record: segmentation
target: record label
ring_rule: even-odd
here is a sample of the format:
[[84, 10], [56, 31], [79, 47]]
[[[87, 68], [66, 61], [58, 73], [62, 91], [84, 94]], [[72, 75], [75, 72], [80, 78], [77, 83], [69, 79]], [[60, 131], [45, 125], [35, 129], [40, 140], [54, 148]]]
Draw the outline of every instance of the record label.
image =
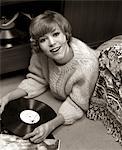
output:
[[20, 119], [24, 122], [29, 124], [33, 124], [38, 122], [40, 120], [40, 116], [39, 115], [36, 111], [30, 110], [25, 110], [21, 112], [20, 115]]

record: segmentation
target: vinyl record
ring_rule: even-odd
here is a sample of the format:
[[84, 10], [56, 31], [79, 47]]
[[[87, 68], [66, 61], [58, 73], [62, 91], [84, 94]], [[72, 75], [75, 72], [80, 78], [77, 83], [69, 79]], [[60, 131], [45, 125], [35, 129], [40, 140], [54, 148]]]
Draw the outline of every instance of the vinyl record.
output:
[[29, 99], [21, 98], [9, 102], [5, 107], [3, 113], [1, 114], [2, 124], [4, 129], [15, 135], [22, 137], [26, 134], [32, 132], [35, 128], [44, 123], [56, 117], [56, 113], [55, 112], [51, 107], [44, 103], [33, 99]]

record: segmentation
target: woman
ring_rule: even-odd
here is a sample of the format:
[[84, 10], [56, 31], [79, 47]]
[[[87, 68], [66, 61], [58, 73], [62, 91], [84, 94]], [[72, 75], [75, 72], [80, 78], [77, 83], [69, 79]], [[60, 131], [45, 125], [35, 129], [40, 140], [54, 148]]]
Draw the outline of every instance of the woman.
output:
[[9, 101], [22, 97], [29, 99], [38, 96], [43, 93], [49, 88], [52, 94], [58, 99], [62, 100], [62, 104], [58, 112], [56, 117], [52, 120], [34, 129], [34, 131], [24, 136], [24, 139], [28, 139], [35, 143], [39, 143], [45, 139], [51, 132], [59, 126], [64, 124], [67, 125], [74, 123], [77, 120], [83, 117], [84, 112], [88, 110], [89, 106], [89, 100], [93, 92], [98, 75], [98, 61], [94, 51], [84, 43], [77, 39], [72, 37], [71, 31], [71, 27], [68, 21], [60, 14], [56, 12], [50, 11], [45, 11], [44, 14], [41, 14], [33, 19], [30, 26], [30, 33], [33, 53], [31, 59], [29, 68], [29, 72], [24, 80], [20, 84], [17, 89], [11, 92], [5, 96], [2, 100], [2, 109], [4, 108], [5, 104]]

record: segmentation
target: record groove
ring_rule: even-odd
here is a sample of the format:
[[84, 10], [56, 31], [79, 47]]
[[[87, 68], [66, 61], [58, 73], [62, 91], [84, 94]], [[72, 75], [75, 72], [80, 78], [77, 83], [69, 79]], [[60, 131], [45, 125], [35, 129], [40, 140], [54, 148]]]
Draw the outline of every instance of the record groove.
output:
[[5, 130], [7, 130], [11, 133], [18, 136], [22, 137], [26, 134], [33, 131], [35, 128], [44, 123], [56, 117], [56, 113], [55, 112], [51, 107], [44, 103], [33, 99], [31, 99], [20, 98], [9, 102], [5, 107], [3, 113], [1, 114], [2, 124]]

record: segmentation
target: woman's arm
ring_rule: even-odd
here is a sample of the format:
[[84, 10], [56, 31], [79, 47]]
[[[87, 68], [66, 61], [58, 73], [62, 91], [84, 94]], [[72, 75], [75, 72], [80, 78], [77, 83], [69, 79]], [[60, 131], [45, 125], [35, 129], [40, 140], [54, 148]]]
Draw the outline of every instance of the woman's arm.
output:
[[6, 95], [1, 98], [0, 100], [1, 106], [0, 111], [2, 114], [2, 110], [3, 111], [6, 104], [10, 101], [17, 99], [21, 97], [23, 97], [27, 95], [26, 91], [25, 91], [22, 89], [18, 88], [10, 92]]
[[[33, 54], [31, 58], [29, 68], [28, 67], [29, 71], [29, 72], [26, 76], [26, 78], [22, 81], [18, 87], [24, 90], [28, 93], [26, 97], [24, 98], [33, 98], [40, 95], [41, 94], [46, 91], [48, 87], [48, 83], [46, 79], [46, 78], [48, 75], [46, 71], [47, 69], [46, 62], [44, 62], [47, 60], [42, 58], [42, 57], [43, 54], [39, 53], [37, 54]], [[42, 60], [42, 59], [43, 59], [43, 63]]]
[[83, 117], [84, 112], [88, 110], [89, 106], [89, 100], [92, 95], [97, 80], [98, 74], [98, 66], [97, 61], [89, 60], [88, 64], [87, 61], [84, 64], [82, 63], [80, 68], [75, 71], [74, 74], [67, 83], [67, 90], [70, 89], [69, 94], [69, 95], [65, 101], [64, 101], [59, 110], [59, 113], [63, 115], [65, 120], [65, 123], [66, 125], [74, 123], [77, 120]]
[[17, 99], [21, 97], [23, 97], [27, 95], [26, 91], [25, 91], [22, 89], [18, 88], [8, 94], [9, 101], [12, 100]]
[[49, 126], [52, 126], [52, 131], [58, 127], [59, 126], [63, 124], [64, 122], [64, 116], [63, 118], [62, 114], [58, 114], [53, 120], [49, 121]]

